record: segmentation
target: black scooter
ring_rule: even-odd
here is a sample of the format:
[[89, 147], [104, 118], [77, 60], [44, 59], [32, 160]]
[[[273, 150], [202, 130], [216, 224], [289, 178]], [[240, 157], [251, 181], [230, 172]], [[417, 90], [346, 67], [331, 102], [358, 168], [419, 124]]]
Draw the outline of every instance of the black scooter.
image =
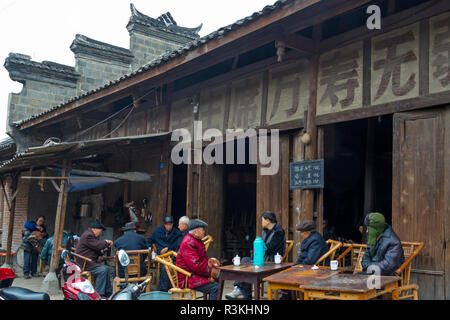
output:
[[[114, 293], [110, 298], [110, 300], [138, 300], [139, 296], [144, 292], [148, 284], [150, 283], [151, 279], [149, 276], [146, 280], [139, 284], [132, 284], [128, 283], [127, 274], [127, 270], [125, 270], [125, 276], [126, 282], [118, 286], [122, 289]], [[118, 254], [119, 262], [122, 266], [126, 269], [130, 262], [129, 256], [124, 250], [120, 250]]]

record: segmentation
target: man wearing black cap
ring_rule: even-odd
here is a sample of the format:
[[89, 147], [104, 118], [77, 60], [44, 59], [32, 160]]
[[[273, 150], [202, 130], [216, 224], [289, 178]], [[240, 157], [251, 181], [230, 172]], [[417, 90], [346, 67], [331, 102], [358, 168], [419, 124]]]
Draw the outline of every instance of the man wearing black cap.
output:
[[[104, 299], [110, 296], [112, 292], [112, 288], [110, 278], [110, 271], [109, 267], [103, 264], [97, 263], [98, 258], [103, 254], [103, 250], [110, 247], [113, 243], [111, 240], [98, 240], [102, 233], [106, 229], [103, 224], [95, 220], [86, 231], [81, 236], [76, 249], [76, 253], [85, 257], [90, 258], [93, 262], [86, 262], [85, 270], [90, 271], [95, 277], [95, 289]], [[84, 260], [76, 257], [76, 262], [83, 266]]]
[[[146, 239], [141, 235], [136, 233], [136, 226], [134, 222], [127, 222], [123, 228], [124, 234], [115, 241], [114, 244], [117, 252], [122, 249], [126, 251], [131, 250], [144, 250], [148, 248], [146, 243]], [[141, 268], [140, 272], [141, 276], [145, 275], [146, 271], [145, 259], [145, 255], [141, 255]], [[123, 267], [119, 264], [118, 273], [119, 273], [119, 277], [124, 278], [124, 271]]]
[[[160, 226], [156, 228], [152, 235], [147, 239], [147, 247], [151, 247], [155, 243], [157, 250], [157, 254], [160, 255], [172, 250], [176, 252], [178, 249], [178, 240], [181, 235], [180, 231], [176, 228], [173, 228], [174, 220], [172, 216], [166, 216], [164, 219], [164, 226]], [[159, 290], [166, 292], [171, 288], [171, 284], [167, 274], [164, 267], [161, 265], [160, 279], [159, 286]]]
[[297, 227], [297, 231], [300, 231], [301, 242], [300, 253], [297, 260], [296, 264], [309, 265], [314, 265], [319, 258], [328, 251], [328, 247], [326, 243], [322, 237], [319, 233], [315, 231], [316, 227], [314, 221], [310, 220], [307, 220], [300, 223]]

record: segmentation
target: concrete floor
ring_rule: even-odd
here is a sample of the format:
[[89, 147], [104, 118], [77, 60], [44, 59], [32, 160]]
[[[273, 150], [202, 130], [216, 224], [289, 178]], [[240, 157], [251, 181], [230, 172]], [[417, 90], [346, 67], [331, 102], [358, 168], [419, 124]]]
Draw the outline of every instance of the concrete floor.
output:
[[[19, 270], [15, 270], [17, 277], [13, 282], [13, 286], [26, 288], [33, 291], [41, 292], [42, 283], [45, 277], [45, 274], [41, 276], [28, 279], [23, 278], [23, 273]], [[233, 290], [233, 281], [225, 281], [224, 285], [223, 296], [225, 300], [224, 295]], [[65, 298], [60, 290], [61, 293], [56, 295], [50, 295], [50, 300], [62, 300]], [[151, 291], [156, 291], [158, 290], [157, 286], [152, 283], [151, 286]]]

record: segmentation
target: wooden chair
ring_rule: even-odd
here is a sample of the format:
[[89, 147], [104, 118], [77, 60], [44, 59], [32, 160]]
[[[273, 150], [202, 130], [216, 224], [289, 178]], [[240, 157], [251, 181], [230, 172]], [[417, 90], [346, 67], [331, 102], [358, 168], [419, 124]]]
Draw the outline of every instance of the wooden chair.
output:
[[86, 263], [88, 262], [92, 262], [92, 260], [91, 259], [84, 256], [78, 254], [73, 251], [71, 251], [71, 254], [76, 257], [81, 259], [84, 261], [81, 266], [81, 272], [80, 276], [84, 277], [85, 278], [91, 282], [94, 287], [95, 283], [95, 279], [92, 274], [92, 273], [86, 270], [85, 269]]
[[285, 262], [287, 259], [289, 254], [293, 247], [294, 243], [294, 241], [292, 240], [286, 240], [286, 249], [284, 254], [282, 258], [282, 262]]
[[350, 262], [350, 264], [349, 265], [354, 267], [361, 271], [356, 271], [358, 272], [362, 271], [361, 262], [365, 251], [366, 245], [362, 244], [350, 243], [343, 243], [342, 246], [343, 251], [335, 260], [339, 261], [339, 266], [342, 267], [347, 266], [347, 262], [349, 258]]
[[[159, 263], [155, 261], [157, 260], [152, 260], [152, 255], [148, 256], [148, 261], [149, 267], [151, 270], [152, 282], [156, 285], [158, 285], [159, 281], [159, 277], [160, 273], [159, 268]], [[156, 244], [152, 244], [152, 251], [156, 253], [154, 254], [157, 254]]]
[[405, 259], [404, 263], [397, 269], [395, 273], [402, 278], [401, 279], [399, 285], [399, 299], [404, 299], [413, 298], [413, 300], [418, 300], [418, 291], [419, 287], [415, 284], [410, 284], [410, 277], [412, 262], [414, 258], [418, 255], [424, 246], [424, 242], [402, 242]]
[[[178, 255], [174, 251], [170, 251], [162, 255], [156, 256], [155, 260], [159, 263], [164, 265], [169, 278], [172, 285], [172, 288], [168, 290], [171, 295], [171, 300], [197, 300], [197, 294], [196, 290], [188, 288], [187, 285], [189, 277], [191, 277], [191, 273], [175, 265], [172, 260], [172, 257], [176, 257]], [[178, 273], [181, 273], [186, 276], [184, 285], [181, 288], [178, 281]], [[203, 293], [203, 299], [206, 300], [207, 299], [207, 295]], [[177, 295], [180, 297], [177, 299], [173, 299]]]
[[351, 249], [355, 249], [355, 252], [357, 252], [356, 261], [355, 261], [353, 274], [356, 274], [363, 271], [362, 263], [362, 259], [365, 253], [365, 251], [367, 247], [366, 245], [358, 244], [353, 244], [353, 248]]
[[320, 265], [324, 266], [327, 258], [330, 258], [330, 260], [334, 260], [335, 254], [338, 249], [342, 246], [342, 243], [341, 242], [329, 239], [329, 240], [326, 241], [329, 246], [329, 250], [316, 261], [315, 265]]
[[[424, 243], [420, 242], [401, 242], [404, 253], [405, 261], [395, 272], [401, 279], [399, 285], [399, 299], [404, 299], [413, 298], [414, 300], [418, 300], [418, 285], [414, 284], [410, 284], [410, 277], [412, 261], [420, 252], [424, 246]], [[343, 245], [348, 248], [336, 259], [345, 264], [345, 255], [351, 254], [352, 264], [355, 268], [353, 273], [355, 274], [363, 271], [362, 264], [362, 260], [367, 246], [363, 244], [345, 244]]]
[[212, 236], [210, 235], [208, 235], [203, 238], [202, 239], [203, 242], [205, 246], [206, 251], [208, 250], [209, 246], [214, 240]]
[[[146, 273], [143, 275], [141, 275], [141, 256], [146, 255], [151, 258], [151, 252], [150, 248], [145, 250], [130, 250], [125, 252], [129, 255], [130, 263], [124, 271], [127, 272], [127, 278], [128, 282], [140, 282], [144, 281], [150, 277], [150, 263], [147, 263]], [[119, 265], [118, 252], [116, 252], [115, 259], [115, 264], [116, 276], [114, 279], [114, 292], [120, 290], [119, 284], [127, 282], [125, 278], [119, 278]], [[150, 292], [150, 286], [146, 286], [146, 292]]]

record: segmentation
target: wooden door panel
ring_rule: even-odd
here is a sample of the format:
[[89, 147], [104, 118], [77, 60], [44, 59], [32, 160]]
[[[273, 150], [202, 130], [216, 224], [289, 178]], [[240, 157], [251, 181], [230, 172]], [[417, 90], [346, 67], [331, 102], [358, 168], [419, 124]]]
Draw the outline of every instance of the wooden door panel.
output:
[[224, 223], [224, 199], [225, 195], [223, 175], [224, 165], [213, 165], [201, 164], [199, 168], [198, 201], [198, 208], [199, 218], [208, 223], [208, 228], [207, 233], [211, 235], [214, 239], [208, 250], [208, 256], [220, 258], [223, 246], [222, 243], [222, 229], [227, 227]]
[[257, 231], [257, 236], [260, 236], [262, 231], [261, 220], [261, 214], [266, 211], [273, 211], [276, 215], [279, 223], [288, 235], [289, 225], [289, 143], [289, 136], [285, 135], [280, 135], [279, 140], [279, 171], [274, 175], [261, 175], [261, 166], [258, 162], [257, 171], [257, 210], [256, 215]]
[[444, 295], [444, 272], [445, 268], [444, 237], [444, 211], [442, 205], [444, 184], [443, 159], [443, 126], [441, 112], [415, 112], [413, 113], [394, 114], [393, 169], [393, 209], [392, 214], [393, 228], [402, 241], [417, 241], [424, 242], [425, 246], [421, 253], [417, 256], [413, 264], [412, 281], [417, 283], [420, 288], [420, 297], [426, 299], [442, 299]]

